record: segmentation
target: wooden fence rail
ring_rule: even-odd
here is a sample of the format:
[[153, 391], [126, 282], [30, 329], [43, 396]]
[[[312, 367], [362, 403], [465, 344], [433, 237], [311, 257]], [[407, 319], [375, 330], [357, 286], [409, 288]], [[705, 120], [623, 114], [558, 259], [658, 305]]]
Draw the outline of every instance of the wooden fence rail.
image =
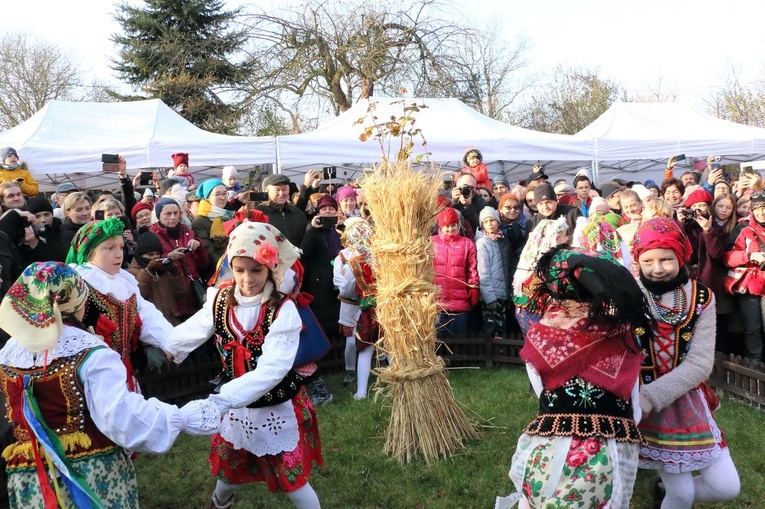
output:
[[[211, 348], [202, 353], [196, 353], [180, 365], [164, 368], [159, 372], [143, 372], [139, 377], [143, 393], [171, 403], [181, 404], [193, 399], [206, 396], [212, 388], [210, 381], [220, 373], [221, 365], [216, 353]], [[468, 336], [449, 338], [438, 344], [437, 351], [446, 361], [448, 365], [456, 367], [475, 366], [487, 367], [519, 365], [524, 364], [518, 356], [524, 342], [519, 335], [505, 339], [495, 340], [479, 336]], [[761, 363], [757, 365], [733, 356], [728, 357], [718, 352], [709, 382], [720, 394], [759, 408], [765, 408], [765, 366]], [[319, 364], [326, 373], [344, 370], [344, 343], [336, 343]]]

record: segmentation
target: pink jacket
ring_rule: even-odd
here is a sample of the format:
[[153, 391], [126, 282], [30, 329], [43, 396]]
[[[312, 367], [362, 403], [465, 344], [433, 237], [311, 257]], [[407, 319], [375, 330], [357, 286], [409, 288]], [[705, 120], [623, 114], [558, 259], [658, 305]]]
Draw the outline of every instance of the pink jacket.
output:
[[437, 300], [440, 307], [446, 311], [453, 312], [462, 312], [471, 310], [470, 288], [477, 290], [478, 280], [476, 249], [475, 244], [470, 239], [460, 236], [446, 236], [440, 232], [433, 236], [434, 256], [435, 284], [440, 287], [441, 292]]
[[[749, 225], [743, 228], [737, 237], [732, 249], [726, 252], [723, 257], [723, 262], [729, 267], [734, 267], [745, 266], [749, 261], [749, 253], [761, 252], [760, 244], [765, 245], [765, 229], [756, 222], [752, 214], [750, 214], [749, 221]], [[754, 295], [765, 295], [765, 271], [761, 270], [748, 279], [747, 286], [747, 293]]]

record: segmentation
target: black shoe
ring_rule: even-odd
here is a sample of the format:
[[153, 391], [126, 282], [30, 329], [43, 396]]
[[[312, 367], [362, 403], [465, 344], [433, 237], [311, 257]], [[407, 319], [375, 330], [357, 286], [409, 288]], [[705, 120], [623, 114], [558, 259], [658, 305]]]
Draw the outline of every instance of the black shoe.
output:
[[343, 386], [347, 387], [350, 384], [356, 381], [356, 371], [354, 370], [347, 370], [346, 369], [344, 378], [342, 382]]
[[314, 406], [321, 406], [332, 402], [333, 396], [328, 390], [322, 377], [318, 376], [309, 382], [308, 389], [311, 401]]
[[661, 509], [662, 502], [665, 496], [665, 488], [660, 476], [656, 475], [657, 476], [652, 477], [650, 483], [649, 492], [652, 498], [652, 509]]

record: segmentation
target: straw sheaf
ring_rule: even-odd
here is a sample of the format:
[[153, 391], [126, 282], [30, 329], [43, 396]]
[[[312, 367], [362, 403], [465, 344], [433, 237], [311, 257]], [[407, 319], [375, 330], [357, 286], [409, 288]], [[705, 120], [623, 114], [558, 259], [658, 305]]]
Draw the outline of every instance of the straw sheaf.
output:
[[417, 171], [407, 162], [384, 162], [366, 175], [363, 186], [376, 231], [372, 239], [373, 266], [377, 287], [377, 316], [382, 334], [378, 347], [389, 355], [391, 362], [389, 367], [378, 372], [380, 384], [377, 388], [377, 396], [391, 397], [392, 407], [385, 449], [385, 453], [403, 463], [420, 457], [427, 463], [451, 455], [464, 446], [465, 439], [477, 437], [474, 423], [467, 418], [454, 399], [446, 374], [443, 360], [436, 355], [437, 288], [433, 283], [433, 252], [430, 233], [436, 222], [436, 198], [441, 179], [438, 171]]

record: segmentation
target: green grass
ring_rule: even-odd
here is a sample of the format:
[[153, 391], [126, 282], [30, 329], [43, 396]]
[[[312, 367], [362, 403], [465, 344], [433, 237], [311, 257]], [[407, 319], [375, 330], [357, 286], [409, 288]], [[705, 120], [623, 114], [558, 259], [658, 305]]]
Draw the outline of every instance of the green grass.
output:
[[[463, 453], [428, 467], [419, 462], [402, 466], [382, 454], [389, 411], [381, 401], [353, 401], [351, 389], [341, 386], [341, 375], [330, 375], [326, 380], [335, 396], [335, 402], [318, 409], [325, 464], [311, 479], [324, 508], [383, 509], [425, 509], [492, 508], [495, 496], [508, 494], [514, 489], [507, 475], [518, 435], [535, 414], [536, 401], [530, 390], [525, 371], [517, 368], [473, 369], [450, 369], [449, 378], [457, 399], [480, 424], [480, 439], [472, 442]], [[185, 509], [203, 507], [215, 484], [207, 468], [208, 438], [181, 436], [169, 454], [162, 456], [140, 455], [136, 461], [141, 507], [145, 509]], [[736, 402], [724, 401], [716, 417], [725, 434], [742, 481], [742, 494], [736, 501], [725, 504], [708, 504], [706, 508], [765, 508], [765, 434], [763, 430], [764, 414]], [[270, 493], [263, 484], [241, 487], [237, 496], [236, 509], [292, 508], [287, 495]], [[630, 509], [649, 508], [648, 481], [652, 473], [640, 471]]]

